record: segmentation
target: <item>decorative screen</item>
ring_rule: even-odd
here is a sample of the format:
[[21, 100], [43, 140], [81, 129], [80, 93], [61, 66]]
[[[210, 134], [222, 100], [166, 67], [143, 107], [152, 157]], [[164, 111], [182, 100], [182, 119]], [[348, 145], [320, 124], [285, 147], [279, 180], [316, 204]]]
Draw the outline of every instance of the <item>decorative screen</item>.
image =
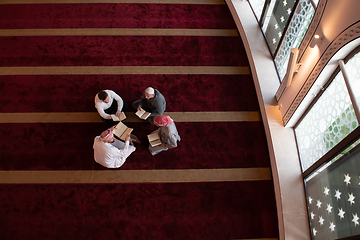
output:
[[309, 218], [311, 227], [312, 239], [338, 239], [352, 236], [360, 234], [360, 194], [359, 190], [360, 180], [360, 146], [356, 145], [338, 155], [338, 161], [331, 160], [331, 164], [327, 164], [327, 167], [323, 167], [321, 172], [311, 179], [306, 179], [307, 202], [309, 211]]
[[288, 28], [274, 60], [281, 80], [282, 81], [286, 73], [289, 57], [292, 48], [298, 48], [307, 31], [315, 12], [315, 10], [312, 5], [310, 0], [301, 0], [298, 5], [294, 14], [292, 18]]
[[300, 123], [295, 130], [300, 156], [301, 163], [303, 171], [307, 169], [320, 158], [343, 139], [359, 125], [355, 115], [346, 86], [342, 75], [340, 71], [329, 86]]
[[275, 4], [272, 12], [270, 18], [269, 23], [264, 31], [265, 33], [265, 37], [269, 46], [271, 52], [274, 56], [274, 54], [279, 44], [284, 31], [288, 24], [290, 20], [291, 13], [292, 13], [296, 4], [296, 0], [277, 0]]

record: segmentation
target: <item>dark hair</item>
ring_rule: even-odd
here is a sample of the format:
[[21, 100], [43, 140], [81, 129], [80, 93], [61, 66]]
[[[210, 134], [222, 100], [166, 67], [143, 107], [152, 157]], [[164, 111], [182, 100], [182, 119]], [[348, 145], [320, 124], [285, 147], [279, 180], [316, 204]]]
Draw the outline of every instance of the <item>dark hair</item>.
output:
[[98, 98], [103, 101], [108, 97], [108, 94], [104, 91], [100, 91], [98, 94]]

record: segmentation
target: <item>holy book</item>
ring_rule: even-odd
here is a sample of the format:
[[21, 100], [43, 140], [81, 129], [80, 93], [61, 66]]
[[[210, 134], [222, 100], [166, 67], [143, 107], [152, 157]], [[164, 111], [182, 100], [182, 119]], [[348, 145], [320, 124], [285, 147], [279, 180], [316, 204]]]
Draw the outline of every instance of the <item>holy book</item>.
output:
[[158, 133], [157, 132], [147, 135], [150, 145], [153, 147], [157, 146], [161, 144], [161, 141]]
[[135, 114], [141, 119], [145, 120], [152, 114], [150, 113], [145, 111], [144, 109], [140, 108], [140, 110], [138, 110]]
[[120, 115], [120, 117], [118, 117], [114, 114], [111, 114], [112, 120], [115, 121], [121, 121], [125, 119], [126, 117], [125, 113], [123, 112], [121, 112]]
[[124, 141], [125, 141], [126, 136], [130, 134], [133, 130], [133, 128], [130, 128], [126, 126], [126, 125], [121, 122], [119, 122], [115, 127], [113, 130], [113, 133], [119, 138]]

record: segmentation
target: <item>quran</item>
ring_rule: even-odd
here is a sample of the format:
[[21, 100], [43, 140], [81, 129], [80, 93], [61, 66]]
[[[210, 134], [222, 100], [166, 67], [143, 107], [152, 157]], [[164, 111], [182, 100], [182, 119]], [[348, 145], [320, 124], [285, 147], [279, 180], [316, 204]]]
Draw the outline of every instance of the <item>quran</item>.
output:
[[133, 128], [129, 128], [124, 124], [121, 122], [119, 122], [115, 127], [113, 130], [113, 133], [122, 140], [125, 141], [126, 136], [130, 134], [133, 130]]
[[145, 120], [152, 114], [150, 113], [145, 111], [144, 109], [140, 108], [140, 110], [138, 110], [135, 114], [141, 119]]
[[125, 119], [126, 117], [125, 113], [123, 112], [121, 112], [120, 115], [120, 117], [118, 117], [114, 114], [111, 114], [112, 120], [115, 121], [121, 121]]
[[159, 136], [157, 132], [147, 135], [150, 145], [153, 147], [157, 146], [161, 144], [161, 141]]

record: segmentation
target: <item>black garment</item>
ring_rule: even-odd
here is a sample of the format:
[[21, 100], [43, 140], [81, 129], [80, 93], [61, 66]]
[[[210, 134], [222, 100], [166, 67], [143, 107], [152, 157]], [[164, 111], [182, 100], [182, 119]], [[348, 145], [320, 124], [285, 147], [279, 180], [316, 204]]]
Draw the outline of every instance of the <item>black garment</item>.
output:
[[[118, 105], [116, 100], [115, 99], [110, 107], [110, 108], [104, 110], [104, 112], [110, 115], [116, 113], [118, 109]], [[102, 120], [107, 126], [109, 128], [119, 123], [117, 122], [119, 121], [114, 121], [111, 119], [105, 119], [100, 116]], [[128, 104], [124, 101], [123, 102], [123, 108], [121, 110], [123, 113], [128, 108]]]

